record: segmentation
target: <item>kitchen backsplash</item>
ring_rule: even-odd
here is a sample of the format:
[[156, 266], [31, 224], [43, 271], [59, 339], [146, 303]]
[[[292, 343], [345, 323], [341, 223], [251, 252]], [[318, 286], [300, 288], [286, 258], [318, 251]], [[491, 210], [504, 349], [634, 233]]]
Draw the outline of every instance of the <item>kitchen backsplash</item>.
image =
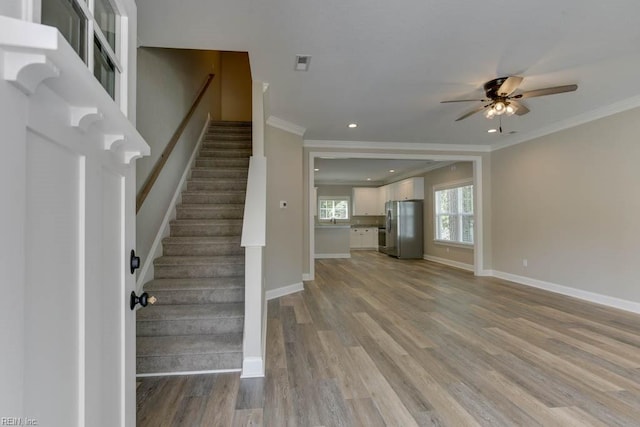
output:
[[376, 225], [381, 226], [385, 224], [385, 216], [353, 216], [351, 219], [351, 224], [354, 225], [360, 224], [365, 225]]
[[[352, 225], [370, 225], [385, 226], [385, 216], [352, 216], [349, 223]], [[319, 224], [318, 217], [314, 216], [315, 225]]]

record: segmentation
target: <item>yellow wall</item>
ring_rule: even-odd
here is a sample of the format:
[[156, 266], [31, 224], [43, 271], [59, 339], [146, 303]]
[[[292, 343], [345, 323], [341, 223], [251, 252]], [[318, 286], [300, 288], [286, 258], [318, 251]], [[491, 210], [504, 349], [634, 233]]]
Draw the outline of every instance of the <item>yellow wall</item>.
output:
[[232, 121], [252, 121], [252, 81], [248, 54], [245, 52], [221, 52], [221, 98], [222, 110], [221, 119]]

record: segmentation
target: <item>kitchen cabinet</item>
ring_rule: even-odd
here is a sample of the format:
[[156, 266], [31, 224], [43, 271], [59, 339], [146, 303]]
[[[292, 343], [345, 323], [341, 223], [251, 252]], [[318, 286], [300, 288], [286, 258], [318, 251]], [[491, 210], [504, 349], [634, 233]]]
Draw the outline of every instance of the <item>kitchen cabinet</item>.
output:
[[392, 197], [385, 201], [394, 200], [424, 200], [424, 177], [415, 177], [413, 178], [409, 178], [389, 185], [390, 189], [386, 192]]
[[384, 211], [384, 206], [386, 202], [394, 200], [394, 184], [389, 184], [378, 188], [380, 191], [379, 195], [381, 200], [381, 205]]
[[378, 228], [370, 227], [357, 228], [353, 227], [355, 228], [351, 228], [350, 239], [350, 245], [351, 249], [378, 249]]
[[384, 204], [380, 204], [380, 190], [376, 187], [353, 187], [352, 210], [353, 216], [377, 216], [384, 215]]
[[315, 225], [315, 258], [319, 259], [326, 258], [350, 258], [350, 241], [351, 229], [349, 225]]

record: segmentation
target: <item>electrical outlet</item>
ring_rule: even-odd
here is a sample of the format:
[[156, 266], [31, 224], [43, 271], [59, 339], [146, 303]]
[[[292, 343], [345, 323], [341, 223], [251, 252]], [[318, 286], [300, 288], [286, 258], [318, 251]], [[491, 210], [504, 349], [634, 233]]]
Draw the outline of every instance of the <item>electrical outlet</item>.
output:
[[522, 262], [523, 267], [527, 267], [528, 265], [528, 261], [527, 259], [523, 259]]
[[287, 208], [287, 201], [283, 201], [281, 200], [279, 205], [281, 209], [283, 209]]

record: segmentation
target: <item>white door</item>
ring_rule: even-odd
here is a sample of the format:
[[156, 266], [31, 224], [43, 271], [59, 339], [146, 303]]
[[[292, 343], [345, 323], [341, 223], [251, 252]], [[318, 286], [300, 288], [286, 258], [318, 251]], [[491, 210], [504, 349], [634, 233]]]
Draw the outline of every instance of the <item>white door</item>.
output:
[[[33, 85], [33, 73], [7, 73], [17, 67], [30, 67], [30, 59], [41, 65], [39, 56], [0, 50], [5, 68], [0, 79], [0, 128], [2, 132], [0, 163], [0, 265], [2, 297], [0, 301], [0, 338], [7, 349], [0, 353], [0, 416], [7, 425], [122, 427], [135, 425], [135, 314], [128, 308], [129, 296], [135, 285], [134, 276], [129, 270], [129, 253], [135, 243], [135, 167], [131, 159], [148, 152], [148, 147], [92, 76], [64, 69], [48, 84]], [[55, 92], [61, 87], [73, 87], [74, 104], [70, 104], [63, 95]], [[92, 126], [86, 119], [100, 119]], [[57, 64], [67, 66], [57, 56]]]
[[129, 252], [133, 247], [133, 225], [132, 168], [121, 164], [110, 152], [89, 149], [80, 153], [28, 130], [26, 150], [27, 185], [26, 192], [26, 225], [25, 360], [24, 414], [37, 420], [42, 425], [126, 426], [134, 424], [135, 411], [134, 364], [135, 343], [134, 339], [135, 321], [134, 314], [127, 305], [129, 294], [134, 288], [134, 277], [128, 269]]

